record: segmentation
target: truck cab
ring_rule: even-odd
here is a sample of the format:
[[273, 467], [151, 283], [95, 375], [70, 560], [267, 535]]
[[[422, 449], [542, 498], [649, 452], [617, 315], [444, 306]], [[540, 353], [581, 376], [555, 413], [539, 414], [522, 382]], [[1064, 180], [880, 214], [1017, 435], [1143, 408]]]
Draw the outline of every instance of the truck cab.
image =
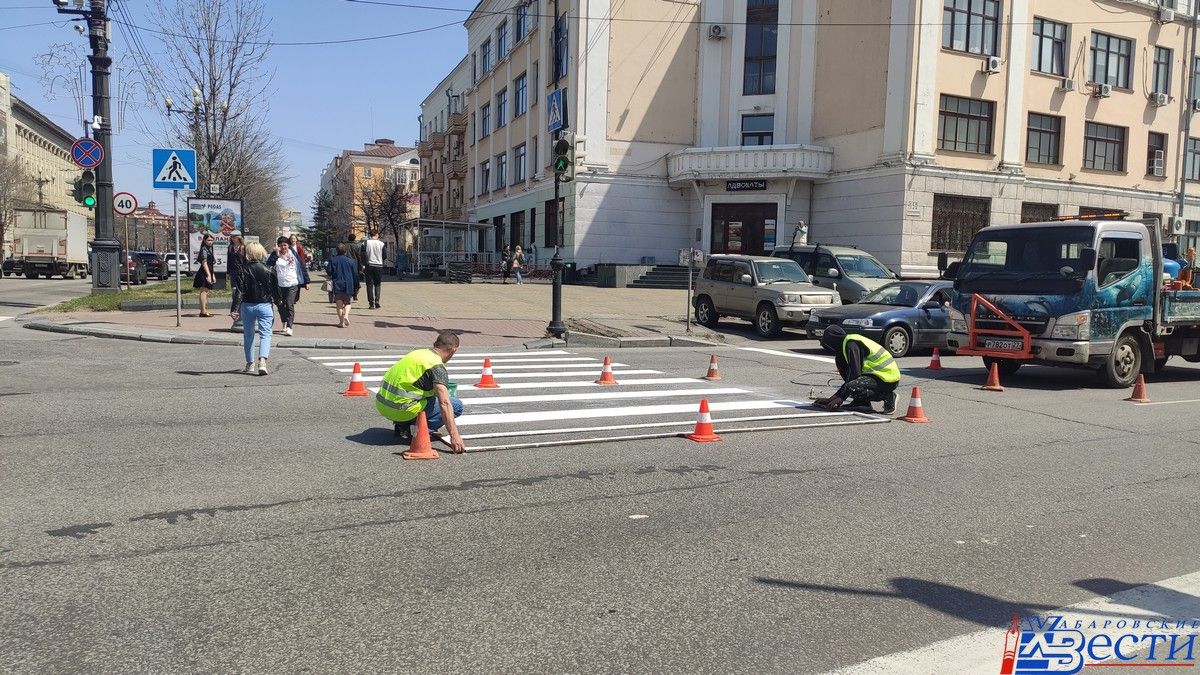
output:
[[1012, 373], [1024, 362], [1093, 368], [1110, 387], [1131, 387], [1139, 374], [1161, 368], [1169, 355], [1178, 354], [1190, 360], [1200, 360], [1200, 291], [1182, 289], [1164, 276], [1158, 219], [1146, 221], [1077, 218], [1051, 222], [994, 226], [981, 229], [972, 240], [962, 261], [946, 268], [946, 276], [954, 280], [947, 345], [962, 355], [978, 355]]

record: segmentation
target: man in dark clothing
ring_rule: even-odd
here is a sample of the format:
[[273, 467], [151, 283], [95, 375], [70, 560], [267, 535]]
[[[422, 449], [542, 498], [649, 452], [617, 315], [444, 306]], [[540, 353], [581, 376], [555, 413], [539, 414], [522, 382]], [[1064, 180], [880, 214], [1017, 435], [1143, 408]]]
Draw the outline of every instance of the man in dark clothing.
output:
[[834, 325], [827, 328], [820, 341], [824, 348], [835, 353], [835, 365], [844, 383], [832, 397], [814, 400], [814, 405], [832, 411], [840, 409], [846, 401], [850, 401], [850, 407], [869, 407], [872, 401], [883, 401], [883, 414], [893, 414], [896, 409], [897, 398], [896, 389], [900, 379], [900, 371], [891, 354], [883, 347], [861, 335], [848, 335], [841, 326]]
[[[358, 275], [360, 279], [364, 278], [365, 270], [365, 253], [360, 243], [356, 241], [356, 235], [352, 232], [348, 235], [347, 246], [347, 254], [355, 261], [358, 271]], [[356, 289], [352, 299], [358, 301], [358, 289]]]

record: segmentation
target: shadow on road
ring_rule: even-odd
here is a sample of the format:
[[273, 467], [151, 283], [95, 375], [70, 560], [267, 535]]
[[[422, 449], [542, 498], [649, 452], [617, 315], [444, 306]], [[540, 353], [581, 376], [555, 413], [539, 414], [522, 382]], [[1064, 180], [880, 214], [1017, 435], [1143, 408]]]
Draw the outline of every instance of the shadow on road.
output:
[[362, 445], [376, 447], [398, 447], [406, 450], [399, 441], [394, 437], [392, 429], [384, 428], [368, 428], [358, 433], [347, 436], [346, 440]]

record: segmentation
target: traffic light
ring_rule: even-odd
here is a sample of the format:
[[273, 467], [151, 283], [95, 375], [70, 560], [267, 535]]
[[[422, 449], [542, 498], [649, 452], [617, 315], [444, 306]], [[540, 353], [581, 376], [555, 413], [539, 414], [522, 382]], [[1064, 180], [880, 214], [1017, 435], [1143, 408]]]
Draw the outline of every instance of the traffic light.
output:
[[89, 169], [83, 170], [78, 184], [76, 196], [77, 200], [86, 207], [93, 208], [96, 206], [96, 196], [97, 192], [96, 183], [96, 171]]
[[554, 155], [553, 167], [557, 177], [560, 182], [568, 182], [573, 180], [575, 167], [574, 146], [574, 142], [568, 138], [564, 137], [556, 140], [553, 147]]
[[82, 180], [78, 177], [74, 179], [71, 185], [70, 193], [70, 197], [76, 201], [81, 203], [81, 192]]

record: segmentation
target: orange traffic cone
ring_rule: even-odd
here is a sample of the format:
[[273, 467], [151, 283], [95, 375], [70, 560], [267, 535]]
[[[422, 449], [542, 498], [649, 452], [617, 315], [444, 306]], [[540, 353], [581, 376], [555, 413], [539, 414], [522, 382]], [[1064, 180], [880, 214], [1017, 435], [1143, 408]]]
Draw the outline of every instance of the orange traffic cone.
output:
[[709, 405], [707, 399], [701, 399], [698, 416], [694, 432], [685, 436], [695, 442], [711, 442], [722, 441], [721, 437], [715, 434], [709, 409]]
[[595, 381], [596, 384], [607, 385], [617, 385], [618, 383], [615, 379], [612, 369], [611, 360], [609, 356], [605, 356], [603, 361], [602, 370], [599, 379]]
[[910, 403], [906, 415], [900, 418], [903, 421], [911, 423], [928, 423], [931, 421], [925, 416], [919, 387], [914, 387], [911, 394]]
[[494, 378], [492, 370], [491, 362], [489, 357], [484, 357], [483, 370], [480, 381], [474, 385], [477, 388], [489, 389], [492, 388], [499, 388], [499, 387]]
[[999, 382], [998, 364], [992, 362], [987, 383], [980, 388], [983, 390], [1001, 392], [1005, 391]]
[[1139, 374], [1134, 386], [1132, 395], [1125, 400], [1138, 403], [1149, 403], [1150, 401], [1146, 388], [1146, 386], [1143, 375]]
[[718, 363], [716, 355], [711, 355], [710, 362], [707, 374], [702, 378], [710, 381], [722, 379], [718, 371]]
[[355, 362], [353, 368], [351, 380], [347, 389], [342, 395], [346, 397], [365, 397], [370, 395], [363, 382], [361, 366], [359, 362]]
[[432, 448], [425, 412], [421, 410], [416, 420], [417, 429], [410, 444], [410, 449], [402, 454], [402, 458], [406, 460], [430, 460], [440, 458], [439, 453]]
[[943, 370], [940, 359], [940, 351], [938, 347], [934, 347], [933, 349], [931, 361], [927, 369], [930, 370]]

